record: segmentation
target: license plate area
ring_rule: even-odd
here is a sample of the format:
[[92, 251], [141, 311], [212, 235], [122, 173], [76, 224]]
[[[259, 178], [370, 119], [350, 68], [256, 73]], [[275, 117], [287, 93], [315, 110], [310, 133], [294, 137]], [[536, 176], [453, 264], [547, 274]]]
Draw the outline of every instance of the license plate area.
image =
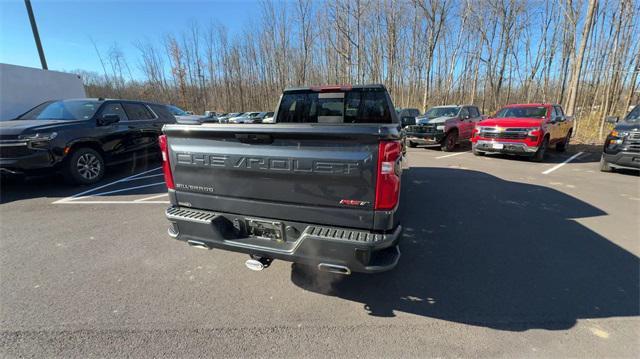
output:
[[249, 218], [248, 217], [245, 221], [247, 232], [248, 235], [263, 239], [276, 241], [280, 242], [284, 241], [283, 232], [283, 226], [282, 222], [276, 221], [272, 221]]
[[504, 144], [500, 143], [493, 143], [492, 146], [493, 149], [502, 149], [504, 148]]

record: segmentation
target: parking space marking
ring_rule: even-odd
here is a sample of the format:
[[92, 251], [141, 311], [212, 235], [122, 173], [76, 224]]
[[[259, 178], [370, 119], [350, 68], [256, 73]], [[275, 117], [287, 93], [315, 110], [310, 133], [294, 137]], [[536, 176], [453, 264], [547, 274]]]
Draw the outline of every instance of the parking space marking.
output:
[[76, 200], [91, 197], [98, 196], [102, 196], [110, 194], [128, 191], [143, 188], [154, 186], [162, 184], [165, 184], [164, 180], [163, 182], [158, 182], [150, 184], [142, 185], [120, 189], [109, 191], [97, 193], [88, 196], [78, 197], [75, 198]]
[[[84, 203], [131, 203], [134, 201], [92, 201], [72, 202], [79, 199], [86, 198], [96, 195], [97, 194], [90, 195], [86, 195], [92, 192], [120, 183], [132, 181], [133, 180], [142, 179], [144, 175], [161, 169], [163, 167], [157, 167], [152, 169], [135, 174], [91, 189], [52, 202], [52, 204]], [[146, 185], [143, 187], [148, 187], [152, 185], [157, 185], [165, 182], [159, 182], [150, 185]], [[122, 191], [134, 189], [136, 189], [131, 187], [116, 191]], [[112, 191], [104, 192], [99, 194], [116, 193]], [[135, 202], [138, 203], [154, 203], [150, 201], [145, 202]]]
[[469, 151], [464, 151], [466, 152], [462, 152], [450, 154], [442, 156], [435, 157], [436, 159], [440, 159], [450, 157], [459, 155], [471, 152]]
[[548, 174], [556, 170], [575, 159], [584, 153], [582, 152], [578, 152], [561, 163], [553, 167], [542, 172], [542, 174]]
[[163, 193], [163, 194], [147, 197], [139, 199], [134, 200], [134, 202], [140, 202], [147, 201], [147, 200], [159, 198], [164, 197], [168, 195], [168, 193]]
[[168, 204], [171, 202], [167, 201], [141, 201], [143, 202], [137, 201], [122, 201], [114, 200], [112, 201], [71, 201], [59, 203], [57, 204]]
[[161, 174], [150, 175], [146, 176], [138, 177], [126, 180], [128, 181], [126, 182], [131, 181], [145, 179], [157, 177], [163, 176], [165, 175], [161, 173]]

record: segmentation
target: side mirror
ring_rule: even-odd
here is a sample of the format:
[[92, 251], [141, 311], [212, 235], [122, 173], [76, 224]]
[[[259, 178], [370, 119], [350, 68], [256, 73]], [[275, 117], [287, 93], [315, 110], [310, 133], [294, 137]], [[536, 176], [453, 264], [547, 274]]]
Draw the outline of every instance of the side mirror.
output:
[[99, 121], [99, 124], [105, 126], [120, 122], [120, 116], [116, 114], [109, 114], [102, 116]]
[[605, 118], [605, 122], [608, 123], [614, 124], [618, 122], [619, 120], [620, 119], [616, 116], [609, 116]]

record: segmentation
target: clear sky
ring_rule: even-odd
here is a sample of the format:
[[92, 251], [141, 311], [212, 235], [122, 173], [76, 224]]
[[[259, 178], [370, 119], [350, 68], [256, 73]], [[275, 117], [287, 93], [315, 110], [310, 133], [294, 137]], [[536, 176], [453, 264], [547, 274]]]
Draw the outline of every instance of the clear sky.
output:
[[[143, 0], [128, 1], [94, 0], [74, 1], [31, 0], [49, 68], [53, 70], [66, 70], [81, 69], [102, 72], [99, 61], [90, 39], [95, 41], [101, 53], [105, 54], [115, 42], [124, 53], [133, 71], [137, 71], [137, 51], [132, 43], [139, 40], [160, 43], [164, 35], [171, 33], [177, 35], [186, 30], [193, 21], [205, 26], [213, 20], [225, 25], [232, 34], [240, 31], [249, 22], [259, 20], [259, 0], [166, 1], [162, 0], [147, 1]], [[39, 59], [23, 0], [0, 0], [0, 63], [6, 63], [32, 67], [40, 67]]]

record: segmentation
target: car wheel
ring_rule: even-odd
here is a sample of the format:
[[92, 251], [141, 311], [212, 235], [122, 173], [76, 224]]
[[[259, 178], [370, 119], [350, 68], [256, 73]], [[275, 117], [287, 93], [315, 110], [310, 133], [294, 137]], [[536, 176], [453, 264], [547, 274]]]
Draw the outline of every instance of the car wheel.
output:
[[544, 159], [549, 142], [549, 138], [545, 137], [541, 145], [531, 159], [536, 162], [542, 162]]
[[441, 145], [441, 150], [446, 152], [450, 152], [454, 151], [456, 145], [458, 140], [458, 135], [457, 131], [453, 130], [452, 130], [448, 132]]
[[570, 139], [572, 133], [573, 132], [569, 131], [563, 141], [556, 144], [556, 151], [561, 152], [565, 152], [569, 145]]
[[613, 172], [613, 168], [604, 158], [604, 156], [602, 156], [600, 162], [600, 171], [605, 172]]
[[417, 146], [417, 144], [416, 143], [412, 141], [408, 141], [408, 146], [412, 148], [418, 147]]
[[71, 155], [67, 164], [66, 177], [73, 183], [86, 185], [98, 182], [103, 176], [105, 172], [105, 167], [103, 158], [98, 152], [90, 148], [81, 148], [74, 151]]

